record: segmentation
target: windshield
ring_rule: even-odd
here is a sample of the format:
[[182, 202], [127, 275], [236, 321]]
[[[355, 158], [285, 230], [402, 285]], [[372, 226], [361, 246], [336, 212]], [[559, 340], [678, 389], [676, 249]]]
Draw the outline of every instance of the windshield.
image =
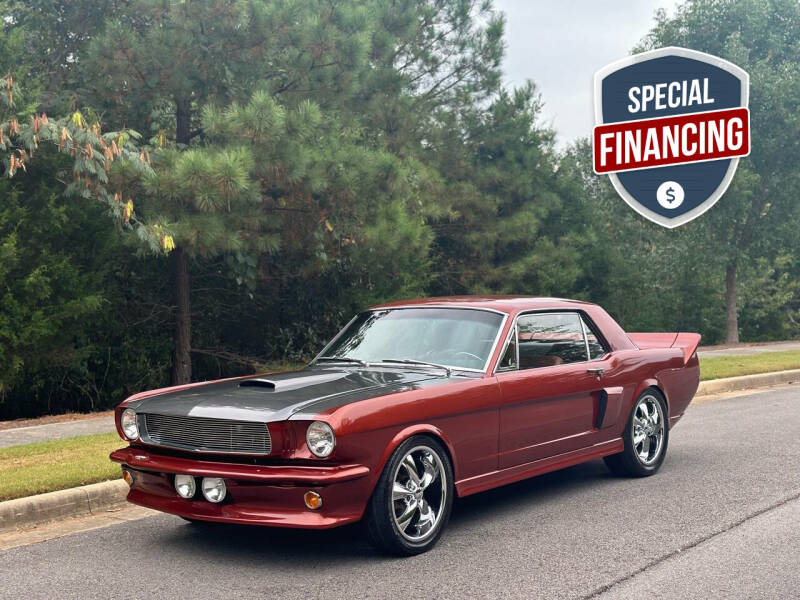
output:
[[440, 364], [450, 367], [483, 370], [488, 359], [504, 317], [498, 313], [480, 310], [447, 308], [406, 308], [381, 310], [362, 313], [349, 325], [339, 338], [323, 352], [323, 357], [358, 361], [375, 362], [395, 360], [406, 360]]

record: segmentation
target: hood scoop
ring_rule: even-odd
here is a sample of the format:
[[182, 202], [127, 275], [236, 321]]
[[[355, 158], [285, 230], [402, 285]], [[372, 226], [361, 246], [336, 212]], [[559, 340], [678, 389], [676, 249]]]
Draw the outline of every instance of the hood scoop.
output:
[[251, 379], [245, 380], [239, 383], [239, 387], [259, 387], [272, 390], [276, 389], [277, 385], [276, 381], [260, 378]]
[[291, 375], [284, 378], [278, 377], [271, 379], [263, 377], [258, 377], [250, 379], [246, 379], [238, 383], [240, 388], [259, 388], [266, 391], [278, 392], [298, 389], [331, 382], [346, 377], [348, 373], [323, 373], [325, 374], [305, 375]]

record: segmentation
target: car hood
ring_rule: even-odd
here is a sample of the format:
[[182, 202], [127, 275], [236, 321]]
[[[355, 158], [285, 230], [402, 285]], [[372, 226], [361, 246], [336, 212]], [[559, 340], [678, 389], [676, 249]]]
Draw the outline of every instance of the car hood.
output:
[[450, 378], [433, 373], [401, 369], [307, 368], [300, 371], [209, 383], [180, 390], [168, 391], [129, 402], [127, 406], [139, 412], [176, 416], [188, 416], [264, 422], [284, 420], [291, 417], [310, 418], [319, 413], [345, 404], [438, 383], [446, 383]]

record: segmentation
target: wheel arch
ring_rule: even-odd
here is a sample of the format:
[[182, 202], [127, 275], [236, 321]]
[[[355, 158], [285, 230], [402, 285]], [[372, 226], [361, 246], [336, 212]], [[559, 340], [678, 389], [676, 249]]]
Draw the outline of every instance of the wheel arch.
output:
[[633, 395], [629, 410], [629, 411], [633, 409], [633, 407], [640, 396], [648, 389], [653, 389], [657, 391], [664, 400], [666, 411], [666, 415], [667, 422], [669, 422], [670, 414], [670, 402], [664, 386], [655, 378], [648, 378], [641, 382]]
[[458, 479], [458, 467], [453, 446], [445, 433], [439, 428], [431, 424], [417, 424], [405, 427], [397, 432], [386, 446], [376, 466], [376, 470], [373, 485], [373, 492], [379, 478], [390, 458], [397, 448], [404, 442], [413, 436], [420, 435], [431, 437], [440, 443], [446, 452], [453, 470], [454, 481], [453, 482], [453, 489], [455, 490], [455, 483]]

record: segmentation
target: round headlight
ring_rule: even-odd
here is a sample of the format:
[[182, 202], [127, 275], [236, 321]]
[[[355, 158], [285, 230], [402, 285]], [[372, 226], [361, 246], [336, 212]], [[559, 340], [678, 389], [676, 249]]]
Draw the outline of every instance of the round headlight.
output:
[[316, 421], [309, 425], [306, 435], [307, 446], [312, 453], [316, 456], [322, 458], [328, 457], [334, 449], [336, 441], [332, 428], [326, 422]]
[[133, 441], [139, 437], [139, 433], [136, 415], [135, 411], [128, 408], [122, 412], [120, 420], [120, 425], [125, 437]]
[[196, 489], [195, 477], [188, 475], [179, 474], [175, 476], [174, 486], [178, 494], [185, 499], [190, 499], [195, 495]]
[[201, 486], [203, 495], [209, 502], [216, 503], [222, 502], [226, 495], [226, 486], [223, 478], [206, 477], [202, 479]]

